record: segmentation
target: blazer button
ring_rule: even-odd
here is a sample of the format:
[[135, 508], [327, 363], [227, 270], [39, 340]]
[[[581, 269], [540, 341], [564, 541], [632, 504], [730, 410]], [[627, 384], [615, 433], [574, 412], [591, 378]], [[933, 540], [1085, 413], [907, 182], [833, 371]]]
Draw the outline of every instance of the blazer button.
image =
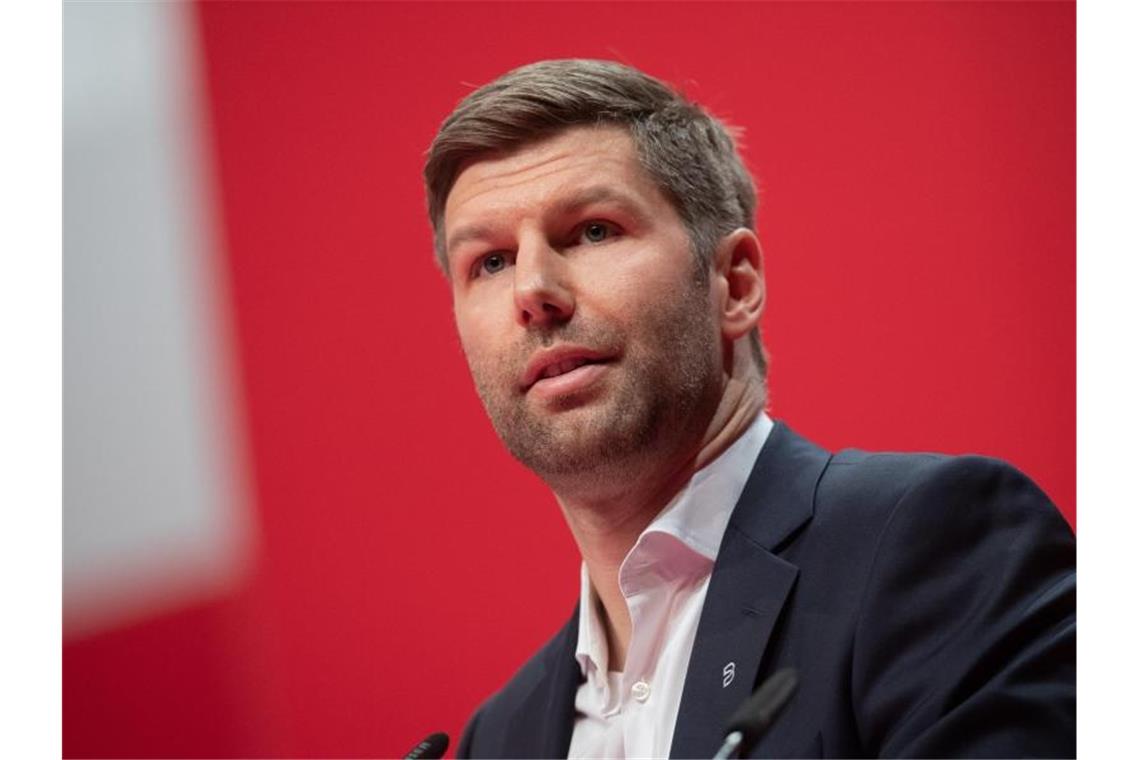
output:
[[651, 690], [649, 684], [643, 680], [639, 680], [633, 685], [631, 690], [634, 698], [639, 702], [644, 703], [649, 698]]

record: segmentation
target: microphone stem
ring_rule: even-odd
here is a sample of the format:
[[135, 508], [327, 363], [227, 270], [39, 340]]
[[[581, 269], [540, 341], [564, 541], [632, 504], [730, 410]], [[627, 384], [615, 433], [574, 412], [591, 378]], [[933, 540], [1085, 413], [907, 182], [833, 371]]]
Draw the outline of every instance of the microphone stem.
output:
[[743, 738], [742, 732], [738, 731], [733, 731], [727, 735], [721, 747], [714, 756], [713, 760], [727, 760], [734, 757], [742, 742]]

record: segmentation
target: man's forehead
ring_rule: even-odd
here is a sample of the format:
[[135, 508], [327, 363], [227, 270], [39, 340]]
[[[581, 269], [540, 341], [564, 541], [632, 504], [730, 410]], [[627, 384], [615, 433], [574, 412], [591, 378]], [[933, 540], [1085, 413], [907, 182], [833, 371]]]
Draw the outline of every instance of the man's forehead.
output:
[[460, 168], [445, 205], [444, 221], [446, 229], [469, 210], [522, 200], [540, 201], [550, 194], [578, 193], [582, 182], [604, 174], [622, 180], [622, 185], [640, 185], [643, 179], [632, 139], [624, 128], [613, 126], [584, 126], [572, 128], [521, 146], [509, 152], [489, 154], [472, 159]]

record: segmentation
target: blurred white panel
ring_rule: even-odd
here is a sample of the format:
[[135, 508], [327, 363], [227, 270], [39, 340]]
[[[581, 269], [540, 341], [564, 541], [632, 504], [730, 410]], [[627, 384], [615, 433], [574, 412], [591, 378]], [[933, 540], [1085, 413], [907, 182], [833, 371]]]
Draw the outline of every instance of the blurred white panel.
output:
[[209, 217], [208, 156], [199, 112], [196, 52], [189, 4], [157, 2], [72, 2], [64, 6], [64, 606], [66, 635], [85, 633], [232, 588], [251, 559], [251, 520], [244, 496], [244, 474], [225, 330], [226, 298], [219, 285], [216, 225]]

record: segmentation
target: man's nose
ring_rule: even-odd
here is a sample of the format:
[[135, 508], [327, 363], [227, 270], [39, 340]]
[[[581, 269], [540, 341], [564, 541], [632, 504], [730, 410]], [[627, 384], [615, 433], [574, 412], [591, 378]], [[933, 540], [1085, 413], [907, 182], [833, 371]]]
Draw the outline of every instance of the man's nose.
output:
[[543, 327], [555, 325], [568, 321], [573, 315], [575, 304], [572, 289], [569, 284], [563, 256], [543, 239], [535, 237], [522, 244], [516, 255], [514, 289], [516, 317], [523, 327]]

